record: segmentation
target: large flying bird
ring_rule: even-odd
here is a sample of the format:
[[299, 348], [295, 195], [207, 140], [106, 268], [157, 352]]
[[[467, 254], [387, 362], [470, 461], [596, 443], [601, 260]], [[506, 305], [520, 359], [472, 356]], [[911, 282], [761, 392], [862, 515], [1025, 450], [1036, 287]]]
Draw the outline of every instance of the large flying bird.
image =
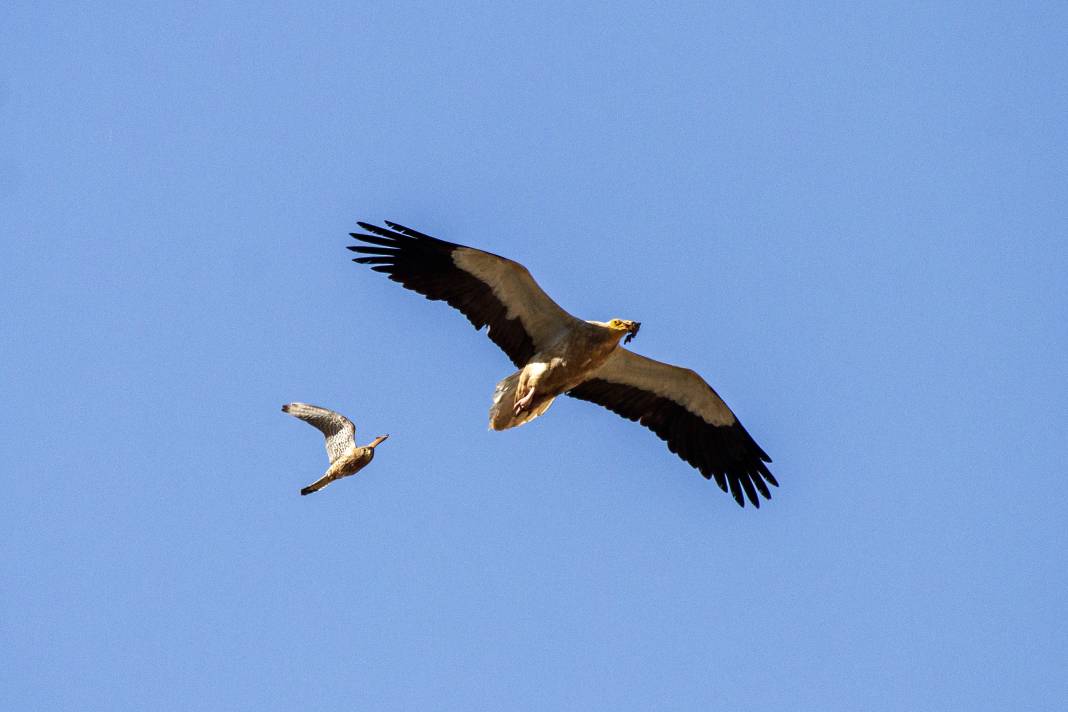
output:
[[389, 221], [385, 228], [362, 222], [357, 224], [369, 234], [349, 233], [363, 244], [347, 248], [364, 256], [353, 259], [431, 300], [442, 300], [462, 312], [477, 329], [488, 326], [488, 335], [520, 370], [497, 383], [490, 412], [490, 428], [501, 430], [521, 425], [543, 414], [560, 393], [598, 404], [628, 419], [639, 422], [666, 441], [669, 449], [715, 482], [743, 507], [746, 499], [759, 508], [759, 495], [770, 499], [769, 485], [779, 485], [764, 463], [772, 462], [714, 390], [694, 371], [643, 357], [619, 346], [636, 336], [641, 323], [617, 318], [606, 322], [580, 320], [559, 307], [538, 285], [523, 265], [488, 252], [440, 240]]
[[309, 404], [296, 402], [281, 406], [283, 411], [312, 425], [323, 433], [330, 466], [321, 478], [300, 491], [301, 495], [307, 495], [320, 490], [336, 480], [356, 474], [372, 461], [376, 447], [390, 436], [379, 436], [367, 446], [357, 447], [355, 441], [355, 426], [349, 419], [337, 412]]

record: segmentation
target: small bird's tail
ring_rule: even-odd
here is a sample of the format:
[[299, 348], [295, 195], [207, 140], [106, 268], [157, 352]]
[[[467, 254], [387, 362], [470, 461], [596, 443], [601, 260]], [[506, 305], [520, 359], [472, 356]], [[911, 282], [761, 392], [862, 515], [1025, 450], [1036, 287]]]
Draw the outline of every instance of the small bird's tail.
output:
[[315, 482], [301, 489], [300, 494], [303, 495], [307, 495], [319, 491], [331, 483], [335, 479], [329, 475], [325, 475]]
[[490, 411], [489, 427], [493, 430], [504, 430], [524, 424], [536, 418], [548, 410], [556, 396], [544, 398], [535, 397], [528, 407], [521, 411], [518, 416], [514, 414], [515, 394], [521, 372], [517, 372], [499, 382], [496, 386]]

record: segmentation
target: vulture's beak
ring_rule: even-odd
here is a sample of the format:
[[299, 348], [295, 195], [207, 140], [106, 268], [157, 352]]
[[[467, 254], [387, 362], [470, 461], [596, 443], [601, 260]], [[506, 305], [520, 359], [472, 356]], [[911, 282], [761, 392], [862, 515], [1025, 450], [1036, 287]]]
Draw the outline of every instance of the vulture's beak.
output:
[[628, 343], [634, 338], [635, 338], [641, 326], [641, 322], [631, 322], [631, 326], [628, 330], [627, 334], [624, 339], [624, 344]]

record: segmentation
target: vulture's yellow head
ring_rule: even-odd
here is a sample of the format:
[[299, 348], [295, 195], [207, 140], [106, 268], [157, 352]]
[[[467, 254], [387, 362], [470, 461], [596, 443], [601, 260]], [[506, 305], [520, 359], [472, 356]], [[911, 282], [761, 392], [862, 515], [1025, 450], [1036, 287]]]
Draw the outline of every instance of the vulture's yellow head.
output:
[[616, 319], [611, 319], [607, 324], [608, 328], [626, 335], [623, 343], [627, 343], [636, 337], [642, 323], [628, 320]]

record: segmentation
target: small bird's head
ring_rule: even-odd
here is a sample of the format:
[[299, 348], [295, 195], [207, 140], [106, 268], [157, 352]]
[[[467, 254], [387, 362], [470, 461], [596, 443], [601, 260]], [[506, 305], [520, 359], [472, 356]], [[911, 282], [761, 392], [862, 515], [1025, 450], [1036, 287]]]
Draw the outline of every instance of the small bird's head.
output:
[[370, 443], [369, 447], [374, 448], [380, 444], [384, 441], [389, 438], [388, 433], [387, 435], [379, 436], [373, 441]]
[[629, 343], [637, 334], [642, 323], [629, 320], [615, 319], [611, 319], [607, 324], [608, 328], [621, 334], [626, 334], [623, 343]]

